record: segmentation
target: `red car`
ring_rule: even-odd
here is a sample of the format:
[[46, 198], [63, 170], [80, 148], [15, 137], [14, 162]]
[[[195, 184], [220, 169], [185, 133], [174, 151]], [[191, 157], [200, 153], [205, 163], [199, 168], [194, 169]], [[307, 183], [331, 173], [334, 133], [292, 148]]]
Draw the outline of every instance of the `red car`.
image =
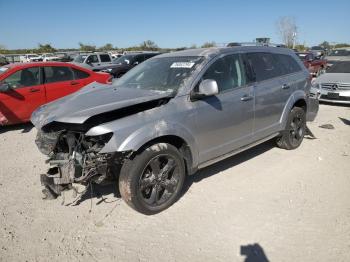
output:
[[327, 67], [327, 61], [324, 59], [320, 57], [316, 57], [313, 52], [299, 52], [297, 53], [296, 53], [301, 60], [302, 60], [305, 66], [313, 76], [319, 76]]
[[72, 93], [95, 81], [106, 84], [111, 83], [112, 78], [109, 74], [96, 72], [71, 64], [60, 62], [38, 62], [32, 63], [11, 64], [0, 67], [0, 126], [20, 123], [29, 121], [32, 113], [37, 107]]

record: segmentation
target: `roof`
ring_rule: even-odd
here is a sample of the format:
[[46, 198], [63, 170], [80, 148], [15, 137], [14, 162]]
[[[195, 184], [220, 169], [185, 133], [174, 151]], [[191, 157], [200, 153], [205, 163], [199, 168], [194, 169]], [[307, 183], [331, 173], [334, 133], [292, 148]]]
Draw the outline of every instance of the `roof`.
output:
[[274, 51], [278, 50], [279, 52], [286, 53], [294, 52], [294, 51], [287, 48], [280, 47], [262, 46], [235, 46], [233, 47], [218, 47], [206, 48], [190, 49], [168, 53], [163, 54], [156, 56], [159, 57], [165, 57], [186, 56], [196, 56], [213, 57], [217, 55], [222, 54], [228, 53], [234, 51]]
[[67, 66], [81, 68], [86, 70], [90, 70], [88, 69], [72, 63], [58, 62], [29, 62], [27, 63], [11, 63], [4, 66], [11, 68], [25, 68], [38, 66]]

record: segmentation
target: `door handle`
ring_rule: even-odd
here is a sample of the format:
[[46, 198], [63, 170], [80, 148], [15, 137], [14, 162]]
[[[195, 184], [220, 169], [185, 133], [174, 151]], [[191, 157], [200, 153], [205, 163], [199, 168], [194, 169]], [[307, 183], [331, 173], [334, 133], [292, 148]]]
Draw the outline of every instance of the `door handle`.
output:
[[40, 91], [40, 89], [35, 88], [31, 88], [29, 91], [33, 93], [36, 92]]
[[72, 85], [76, 85], [80, 83], [76, 81], [72, 81], [71, 84]]
[[283, 84], [282, 87], [282, 89], [289, 89], [291, 87], [287, 84]]
[[253, 99], [253, 96], [243, 95], [245, 96], [241, 97], [241, 101], [248, 101]]

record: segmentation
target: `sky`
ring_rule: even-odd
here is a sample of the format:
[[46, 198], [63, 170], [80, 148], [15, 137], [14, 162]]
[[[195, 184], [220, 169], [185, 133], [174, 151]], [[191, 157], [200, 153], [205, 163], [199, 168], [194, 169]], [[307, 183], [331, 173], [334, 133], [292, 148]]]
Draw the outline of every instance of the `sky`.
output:
[[49, 43], [56, 48], [77, 48], [79, 42], [99, 46], [110, 43], [118, 47], [125, 47], [137, 45], [146, 40], [153, 40], [158, 46], [170, 48], [195, 45], [199, 46], [208, 41], [213, 41], [217, 43], [240, 42], [250, 42], [257, 37], [270, 37], [273, 43], [281, 43], [276, 27], [276, 21], [283, 16], [293, 16], [299, 29], [298, 42], [310, 46], [319, 44], [325, 40], [336, 43], [350, 42], [350, 0], [324, 1], [303, 1], [297, 0], [289, 1], [247, 0], [243, 1], [225, 0], [150, 0], [146, 1], [128, 0], [61, 0], [57, 1], [43, 0], [0, 0], [1, 23], [0, 28], [0, 45], [4, 46], [9, 49], [34, 48], [40, 43], [44, 44]]

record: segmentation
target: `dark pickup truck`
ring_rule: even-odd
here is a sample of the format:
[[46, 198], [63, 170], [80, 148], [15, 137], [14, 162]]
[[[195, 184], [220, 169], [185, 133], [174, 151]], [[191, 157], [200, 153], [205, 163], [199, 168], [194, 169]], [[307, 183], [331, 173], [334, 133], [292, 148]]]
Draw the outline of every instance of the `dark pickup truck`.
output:
[[326, 70], [327, 66], [327, 60], [324, 59], [320, 57], [316, 57], [313, 52], [300, 52], [296, 53], [298, 56], [303, 62], [305, 66], [309, 71], [311, 75], [316, 76], [318, 76]]

